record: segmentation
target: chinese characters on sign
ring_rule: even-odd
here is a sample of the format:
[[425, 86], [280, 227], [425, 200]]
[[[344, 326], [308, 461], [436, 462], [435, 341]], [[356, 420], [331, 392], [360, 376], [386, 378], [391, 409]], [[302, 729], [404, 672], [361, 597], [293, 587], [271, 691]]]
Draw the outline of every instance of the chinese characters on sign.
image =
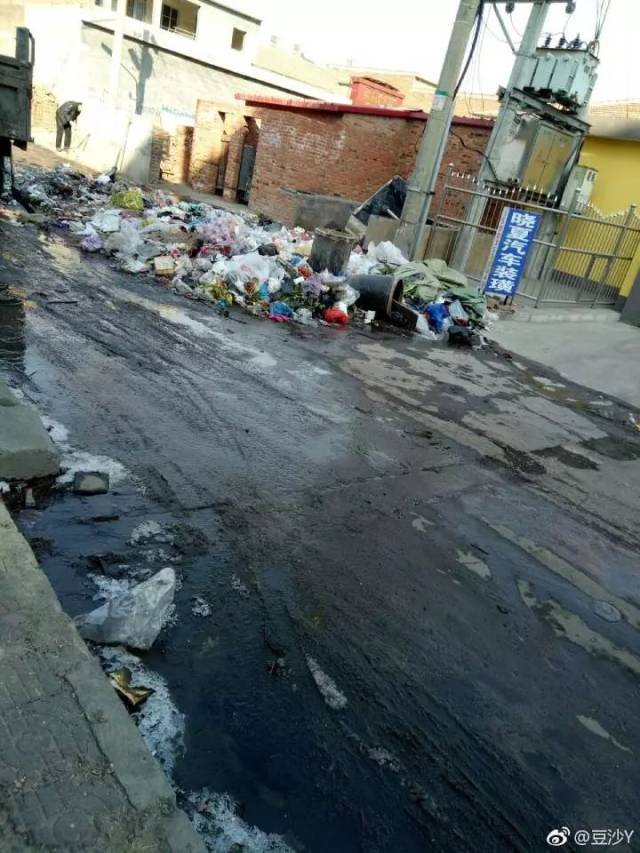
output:
[[503, 211], [485, 276], [484, 292], [506, 297], [515, 295], [523, 273], [541, 218], [541, 214], [507, 207]]

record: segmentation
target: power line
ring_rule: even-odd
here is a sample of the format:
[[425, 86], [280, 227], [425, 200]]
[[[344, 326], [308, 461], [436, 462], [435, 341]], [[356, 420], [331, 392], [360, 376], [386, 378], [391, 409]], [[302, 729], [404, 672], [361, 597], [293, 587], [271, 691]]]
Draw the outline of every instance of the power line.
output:
[[518, 38], [522, 38], [522, 34], [518, 29], [515, 24], [513, 20], [513, 13], [509, 12], [509, 18], [511, 25], [513, 28]]
[[482, 23], [484, 7], [484, 0], [480, 0], [476, 16], [475, 27], [472, 39], [470, 50], [453, 93], [452, 95], [453, 101], [457, 96], [458, 92], [467, 72], [474, 55], [480, 33]]

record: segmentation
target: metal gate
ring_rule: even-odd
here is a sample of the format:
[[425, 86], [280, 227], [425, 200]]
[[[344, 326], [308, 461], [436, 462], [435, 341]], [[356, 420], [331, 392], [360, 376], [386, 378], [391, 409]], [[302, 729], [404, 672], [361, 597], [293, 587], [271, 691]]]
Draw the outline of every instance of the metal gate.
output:
[[[590, 205], [580, 209], [577, 193], [569, 210], [557, 210], [557, 197], [541, 194], [533, 187], [496, 188], [481, 182], [475, 176], [451, 171], [435, 200], [435, 217], [429, 234], [425, 257], [442, 257], [479, 284], [482, 280], [502, 211], [506, 206], [543, 213], [543, 217], [518, 292], [519, 296], [536, 304], [599, 305], [614, 305], [633, 259], [640, 246], [640, 221], [634, 204], [626, 211], [606, 217]], [[469, 219], [469, 208], [482, 211], [478, 223]]]

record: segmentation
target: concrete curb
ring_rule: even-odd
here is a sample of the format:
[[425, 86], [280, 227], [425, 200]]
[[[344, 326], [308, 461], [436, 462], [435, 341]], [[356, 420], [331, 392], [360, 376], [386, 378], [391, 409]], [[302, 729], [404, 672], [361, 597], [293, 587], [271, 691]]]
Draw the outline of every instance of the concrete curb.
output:
[[37, 410], [20, 402], [4, 381], [0, 380], [0, 479], [9, 480], [24, 480], [55, 475], [60, 470], [60, 455], [43, 425]]
[[5, 851], [84, 851], [90, 853], [121, 853], [148, 849], [164, 853], [207, 853], [186, 815], [177, 808], [175, 794], [164, 774], [149, 753], [135, 725], [68, 617], [63, 613], [53, 589], [39, 567], [32, 552], [0, 500], [0, 850]]
[[612, 309], [591, 309], [559, 308], [554, 310], [549, 308], [533, 309], [519, 309], [516, 304], [516, 310], [514, 314], [504, 313], [500, 315], [500, 322], [549, 323], [569, 322], [586, 323], [616, 323], [620, 321], [620, 313]]

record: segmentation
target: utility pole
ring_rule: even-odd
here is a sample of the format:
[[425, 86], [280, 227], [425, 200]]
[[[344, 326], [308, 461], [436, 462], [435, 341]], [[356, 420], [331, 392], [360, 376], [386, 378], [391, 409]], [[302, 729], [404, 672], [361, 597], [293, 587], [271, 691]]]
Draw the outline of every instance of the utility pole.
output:
[[[524, 84], [529, 59], [534, 56], [543, 31], [545, 21], [551, 4], [560, 0], [528, 0], [532, 5], [524, 33], [517, 51], [509, 79], [502, 100], [502, 104], [487, 146], [485, 156], [478, 171], [478, 179], [481, 187], [486, 180], [494, 180], [499, 166], [504, 147], [509, 138], [512, 121], [512, 114], [509, 108], [512, 93], [514, 89], [520, 89]], [[465, 218], [468, 224], [462, 228], [455, 245], [451, 264], [461, 270], [465, 270], [471, 249], [476, 224], [480, 222], [486, 205], [486, 199], [480, 195], [472, 200], [467, 209]]]
[[420, 246], [451, 124], [455, 95], [470, 35], [479, 10], [481, 0], [460, 0], [459, 5], [430, 113], [423, 136], [413, 172], [409, 184], [395, 243], [408, 257], [414, 258]]
[[126, 4], [126, 0], [117, 0], [117, 6], [115, 14], [114, 33], [113, 40], [109, 83], [108, 96], [108, 104], [111, 109], [115, 109], [117, 104], [117, 97], [119, 81], [122, 50]]

